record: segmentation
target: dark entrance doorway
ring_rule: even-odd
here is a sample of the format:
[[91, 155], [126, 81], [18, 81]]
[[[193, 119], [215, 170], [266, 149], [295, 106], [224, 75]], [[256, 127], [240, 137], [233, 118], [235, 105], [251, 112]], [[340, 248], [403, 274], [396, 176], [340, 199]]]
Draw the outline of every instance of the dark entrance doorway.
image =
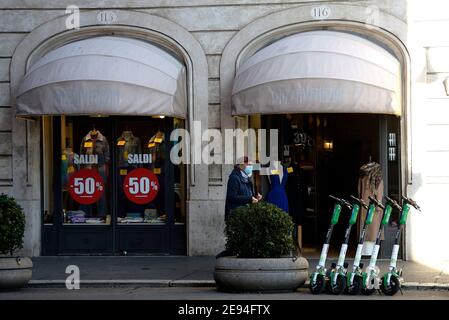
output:
[[44, 134], [46, 126], [51, 126], [51, 137], [43, 139], [47, 145], [46, 151], [52, 151], [51, 162], [44, 171], [43, 184], [44, 204], [43, 255], [66, 254], [175, 254], [182, 255], [186, 254], [186, 218], [185, 199], [186, 178], [184, 165], [174, 165], [170, 160], [170, 151], [172, 144], [170, 137], [171, 129], [184, 127], [184, 120], [165, 117], [112, 117], [62, 116], [43, 120]]
[[[359, 172], [362, 165], [372, 161], [379, 163], [383, 171], [382, 175], [384, 194], [399, 200], [401, 194], [400, 143], [399, 117], [386, 115], [370, 114], [284, 114], [280, 115], [262, 115], [260, 120], [261, 128], [279, 129], [279, 159], [284, 159], [288, 156], [298, 163], [302, 169], [307, 191], [305, 202], [305, 214], [302, 220], [302, 239], [305, 255], [318, 256], [330, 220], [333, 203], [328, 197], [329, 193], [349, 200], [350, 195], [358, 196]], [[340, 223], [335, 227], [329, 254], [337, 257], [343, 238], [348, 214], [342, 214]], [[389, 226], [385, 229], [385, 240], [381, 249], [381, 256], [386, 257], [390, 256], [395, 227], [398, 215], [394, 214]], [[265, 195], [269, 189], [269, 184], [263, 177], [261, 183]], [[356, 244], [357, 232], [352, 232], [349, 244]], [[350, 250], [356, 247], [350, 245], [348, 255], [354, 254]]]

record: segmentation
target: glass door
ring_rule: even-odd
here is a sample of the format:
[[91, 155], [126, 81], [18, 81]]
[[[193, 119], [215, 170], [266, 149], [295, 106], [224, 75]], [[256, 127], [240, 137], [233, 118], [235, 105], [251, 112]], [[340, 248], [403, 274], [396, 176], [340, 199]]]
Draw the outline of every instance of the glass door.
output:
[[167, 156], [167, 151], [169, 135], [169, 130], [166, 119], [161, 117], [147, 117], [143, 118], [123, 117], [115, 119], [116, 137], [114, 144], [115, 155], [114, 176], [115, 180], [116, 232], [116, 253], [140, 253], [145, 252], [165, 254], [169, 254], [170, 234], [170, 225], [172, 225], [173, 208], [173, 167]]
[[54, 175], [57, 179], [56, 184], [60, 211], [59, 254], [85, 253], [96, 253], [107, 254], [113, 252], [113, 240], [111, 220], [113, 215], [111, 201], [113, 196], [112, 183], [113, 178], [111, 169], [112, 155], [110, 144], [112, 140], [112, 132], [109, 118], [101, 117], [69, 117], [63, 116], [55, 120], [55, 131], [59, 131], [59, 135], [55, 134], [54, 142], [59, 143], [57, 155], [60, 161], [54, 161], [57, 165], [56, 172], [60, 173]]

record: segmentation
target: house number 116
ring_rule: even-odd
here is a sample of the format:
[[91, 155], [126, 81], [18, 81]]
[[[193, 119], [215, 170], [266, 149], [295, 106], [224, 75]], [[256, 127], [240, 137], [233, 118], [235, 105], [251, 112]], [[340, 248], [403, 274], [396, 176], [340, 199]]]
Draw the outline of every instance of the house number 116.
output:
[[324, 5], [322, 6], [312, 8], [311, 13], [312, 18], [318, 20], [326, 19], [330, 17], [331, 11], [330, 7]]

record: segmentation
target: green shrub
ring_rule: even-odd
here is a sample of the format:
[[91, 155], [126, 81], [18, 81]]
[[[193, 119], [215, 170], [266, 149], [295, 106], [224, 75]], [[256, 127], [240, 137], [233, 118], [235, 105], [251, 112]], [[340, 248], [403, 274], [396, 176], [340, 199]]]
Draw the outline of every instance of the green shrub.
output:
[[289, 255], [294, 248], [294, 244], [292, 236], [292, 232], [294, 225], [290, 216], [284, 211], [272, 204], [264, 202], [238, 207], [232, 211], [226, 223], [225, 233], [227, 238], [226, 247], [239, 257], [244, 258], [277, 258], [282, 256]]
[[15, 199], [4, 194], [0, 194], [0, 253], [5, 254], [13, 254], [14, 251], [23, 247], [23, 239], [25, 228], [25, 217], [22, 209], [15, 200]]

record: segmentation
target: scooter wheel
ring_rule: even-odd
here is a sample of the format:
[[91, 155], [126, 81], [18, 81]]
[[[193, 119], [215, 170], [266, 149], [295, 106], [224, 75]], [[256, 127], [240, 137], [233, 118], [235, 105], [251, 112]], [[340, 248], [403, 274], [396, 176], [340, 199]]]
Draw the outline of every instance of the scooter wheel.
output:
[[[365, 287], [362, 284], [361, 293], [364, 295], [368, 296], [373, 294], [376, 290], [374, 287], [370, 289]], [[374, 282], [374, 279], [371, 279], [371, 283], [373, 286]]]
[[332, 294], [337, 295], [339, 295], [343, 293], [346, 287], [346, 277], [341, 275], [336, 275], [337, 279], [336, 280], [336, 284], [334, 285], [333, 286], [330, 280], [329, 283], [329, 290]]
[[[386, 287], [384, 283], [384, 277], [382, 280], [381, 287], [380, 285], [381, 290], [384, 294], [388, 296], [392, 296], [396, 294], [398, 291], [400, 287], [400, 283], [398, 278], [394, 276], [391, 276], [390, 278], [390, 282]], [[386, 277], [387, 275], [383, 276]]]
[[317, 295], [315, 294], [319, 294], [324, 290], [325, 286], [325, 279], [323, 275], [319, 274], [316, 279], [315, 283], [312, 283], [312, 279], [310, 282], [309, 288], [311, 293]]
[[352, 285], [348, 286], [347, 285], [346, 292], [347, 294], [352, 295], [356, 295], [360, 294], [363, 284], [363, 280], [361, 276], [354, 276], [353, 282]]

